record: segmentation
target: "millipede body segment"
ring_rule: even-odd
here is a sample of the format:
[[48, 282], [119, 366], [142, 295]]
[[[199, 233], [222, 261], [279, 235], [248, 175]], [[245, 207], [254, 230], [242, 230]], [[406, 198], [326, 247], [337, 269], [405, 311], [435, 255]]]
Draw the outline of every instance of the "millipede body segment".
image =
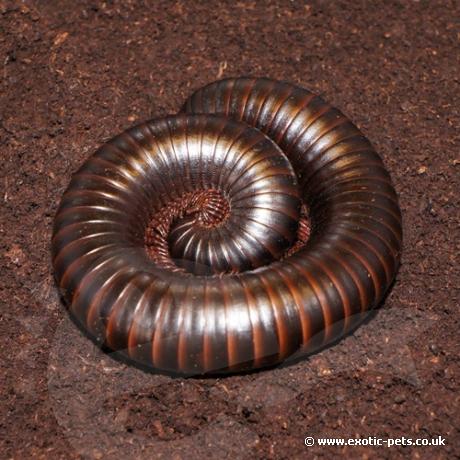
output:
[[55, 277], [72, 316], [95, 341], [148, 367], [186, 374], [232, 372], [272, 365], [301, 354], [310, 353], [349, 332], [378, 304], [393, 280], [399, 263], [402, 239], [401, 216], [397, 198], [387, 170], [368, 140], [344, 115], [307, 90], [287, 83], [259, 78], [235, 78], [218, 81], [194, 92], [178, 115], [152, 120], [130, 129], [103, 145], [75, 174], [63, 196], [55, 219], [52, 248]]

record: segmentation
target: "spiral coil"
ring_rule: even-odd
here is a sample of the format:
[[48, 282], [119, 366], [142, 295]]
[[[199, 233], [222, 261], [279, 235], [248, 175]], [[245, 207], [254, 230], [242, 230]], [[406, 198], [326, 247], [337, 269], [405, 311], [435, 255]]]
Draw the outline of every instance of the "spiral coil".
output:
[[399, 263], [402, 239], [401, 216], [395, 191], [383, 163], [363, 134], [342, 114], [309, 91], [287, 83], [267, 79], [239, 78], [218, 81], [196, 91], [187, 101], [180, 115], [149, 121], [124, 132], [101, 147], [74, 175], [56, 214], [52, 244], [55, 277], [73, 317], [94, 340], [148, 367], [189, 374], [241, 371], [276, 364], [288, 358], [313, 351], [350, 331], [378, 304], [394, 278]]

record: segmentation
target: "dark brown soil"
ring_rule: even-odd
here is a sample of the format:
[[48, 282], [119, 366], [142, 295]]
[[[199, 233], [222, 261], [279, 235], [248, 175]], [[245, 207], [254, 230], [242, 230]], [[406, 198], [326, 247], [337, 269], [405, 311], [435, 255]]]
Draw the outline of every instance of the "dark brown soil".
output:
[[[458, 231], [460, 99], [458, 1], [310, 1], [185, 1], [122, 1], [110, 2], [68, 1], [0, 2], [1, 258], [2, 274], [0, 282], [1, 380], [0, 457], [7, 458], [244, 458], [392, 458], [458, 458], [460, 451], [458, 340], [459, 320], [459, 235]], [[142, 120], [177, 111], [191, 91], [221, 76], [265, 76], [292, 81], [321, 93], [359, 125], [385, 159], [400, 197], [405, 229], [403, 262], [395, 285], [375, 317], [338, 345], [290, 366], [227, 378], [187, 379], [148, 374], [128, 366], [99, 351], [69, 321], [54, 286], [49, 254], [51, 226], [58, 201], [74, 170], [104, 141]], [[436, 437], [446, 437], [446, 447], [305, 447], [305, 436]]]

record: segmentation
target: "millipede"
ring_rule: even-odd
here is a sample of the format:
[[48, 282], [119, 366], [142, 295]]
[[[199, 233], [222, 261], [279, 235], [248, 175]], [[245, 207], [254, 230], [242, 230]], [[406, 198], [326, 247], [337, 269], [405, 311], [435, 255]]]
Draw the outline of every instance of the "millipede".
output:
[[55, 217], [52, 241], [52, 258], [56, 282], [71, 316], [96, 343], [144, 367], [180, 374], [206, 374], [239, 372], [269, 366], [317, 351], [355, 329], [381, 301], [394, 279], [399, 265], [402, 243], [401, 213], [390, 175], [370, 142], [348, 118], [312, 92], [295, 85], [265, 78], [227, 78], [196, 90], [177, 115], [153, 119], [129, 129], [101, 146], [72, 177]]

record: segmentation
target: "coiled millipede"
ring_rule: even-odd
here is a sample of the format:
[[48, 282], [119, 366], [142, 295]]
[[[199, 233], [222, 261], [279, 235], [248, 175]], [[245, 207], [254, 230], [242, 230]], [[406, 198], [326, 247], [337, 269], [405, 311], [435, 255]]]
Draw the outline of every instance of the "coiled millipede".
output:
[[52, 244], [55, 277], [73, 317], [95, 341], [148, 367], [185, 374], [232, 372], [276, 364], [288, 358], [315, 351], [353, 329], [381, 299], [394, 278], [399, 263], [402, 239], [401, 214], [390, 177], [377, 153], [360, 131], [341, 113], [310, 92], [290, 84], [262, 78], [230, 78], [213, 83], [194, 92], [179, 115], [148, 121], [124, 132], [101, 147], [74, 175], [56, 214]]

